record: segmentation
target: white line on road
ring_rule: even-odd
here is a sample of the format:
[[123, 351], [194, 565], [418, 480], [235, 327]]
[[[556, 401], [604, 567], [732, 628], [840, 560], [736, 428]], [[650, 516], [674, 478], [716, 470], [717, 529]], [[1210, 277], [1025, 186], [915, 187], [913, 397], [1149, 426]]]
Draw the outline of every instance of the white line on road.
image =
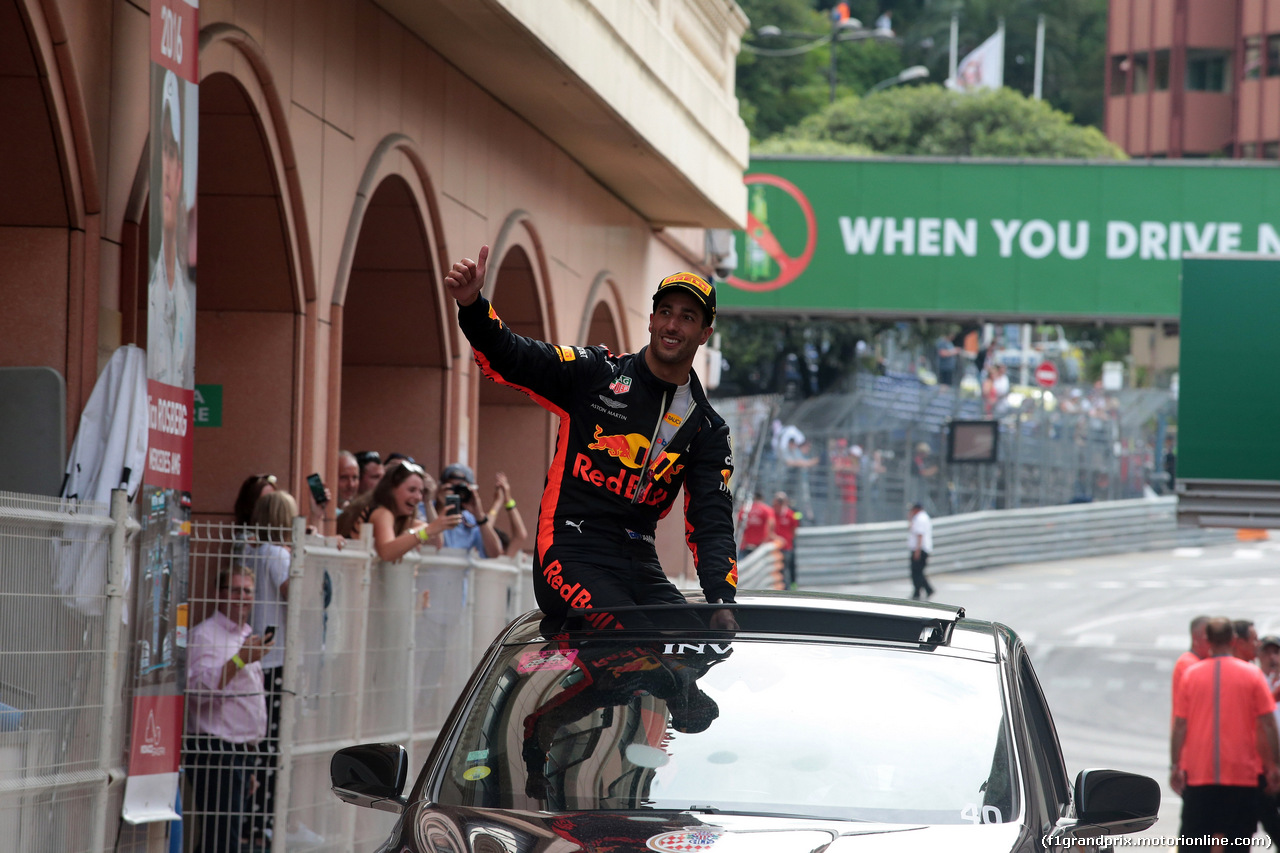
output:
[[1079, 646], [1108, 647], [1114, 645], [1116, 638], [1116, 634], [1106, 633], [1088, 633], [1079, 635], [1076, 640], [1075, 645]]
[[1215, 600], [1192, 605], [1185, 603], [1168, 606], [1126, 611], [1105, 616], [1065, 629], [1063, 633], [1069, 635], [1077, 635], [1118, 622], [1132, 623], [1140, 620], [1166, 617], [1171, 614], [1193, 616], [1197, 613], [1230, 612], [1239, 612], [1239, 601], [1234, 600], [1222, 601]]

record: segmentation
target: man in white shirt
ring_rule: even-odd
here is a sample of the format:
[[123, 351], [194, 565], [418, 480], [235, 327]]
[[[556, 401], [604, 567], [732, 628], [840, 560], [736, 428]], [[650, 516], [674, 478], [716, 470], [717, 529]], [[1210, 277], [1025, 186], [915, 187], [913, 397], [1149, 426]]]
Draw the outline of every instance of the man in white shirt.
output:
[[912, 600], [919, 600], [922, 590], [926, 599], [931, 598], [935, 591], [924, 574], [929, 555], [933, 548], [931, 519], [920, 503], [914, 503], [909, 511], [908, 544], [910, 555], [910, 565], [913, 588]]

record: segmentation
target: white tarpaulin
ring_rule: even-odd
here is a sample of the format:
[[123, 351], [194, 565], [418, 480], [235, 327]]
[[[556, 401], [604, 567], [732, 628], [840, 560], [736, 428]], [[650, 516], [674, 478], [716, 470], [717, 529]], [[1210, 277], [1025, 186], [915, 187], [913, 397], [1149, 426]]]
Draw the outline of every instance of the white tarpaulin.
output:
[[[111, 490], [124, 487], [131, 499], [141, 483], [148, 442], [148, 412], [145, 351], [132, 345], [118, 348], [99, 378], [83, 411], [67, 467], [62, 493], [64, 500], [109, 504]], [[107, 563], [105, 550], [110, 531], [103, 528], [92, 542], [55, 541], [54, 589], [68, 606], [90, 616], [99, 616], [103, 614]], [[126, 590], [129, 577], [126, 571]]]

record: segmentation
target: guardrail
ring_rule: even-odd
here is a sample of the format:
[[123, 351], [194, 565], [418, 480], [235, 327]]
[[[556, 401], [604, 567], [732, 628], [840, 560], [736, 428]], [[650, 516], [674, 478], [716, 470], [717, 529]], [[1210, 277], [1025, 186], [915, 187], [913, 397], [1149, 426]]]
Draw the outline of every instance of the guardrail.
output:
[[[933, 519], [934, 552], [929, 557], [930, 574], [985, 568], [1018, 563], [1151, 550], [1229, 540], [1234, 533], [1176, 526], [1176, 498], [1164, 497], [1011, 510], [987, 511]], [[805, 588], [909, 577], [907, 546], [907, 525], [905, 521], [841, 526], [799, 528], [795, 542], [798, 584]]]
[[783, 556], [776, 543], [771, 541], [763, 544], [738, 562], [738, 588], [743, 590], [762, 589], [782, 589], [782, 568]]

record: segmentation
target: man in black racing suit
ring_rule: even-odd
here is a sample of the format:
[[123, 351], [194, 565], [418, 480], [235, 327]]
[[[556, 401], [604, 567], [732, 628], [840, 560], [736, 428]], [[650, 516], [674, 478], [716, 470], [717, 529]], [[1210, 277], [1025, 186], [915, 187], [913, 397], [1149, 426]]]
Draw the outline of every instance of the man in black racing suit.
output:
[[[649, 324], [650, 344], [638, 353], [615, 356], [604, 347], [556, 346], [512, 333], [481, 293], [489, 250], [485, 245], [476, 260], [462, 259], [445, 275], [446, 292], [459, 303], [459, 323], [483, 372], [498, 383], [519, 389], [560, 418], [555, 448], [539, 509], [533, 582], [539, 608], [550, 616], [563, 615], [570, 609], [600, 610], [634, 604], [680, 603], [685, 600], [661, 569], [654, 545], [656, 522], [668, 513], [682, 485], [685, 491], [686, 536], [707, 602], [733, 602], [737, 577], [731, 494], [728, 484], [733, 469], [728, 426], [711, 407], [691, 366], [698, 348], [710, 338], [715, 315], [715, 290], [707, 281], [691, 273], [676, 273], [659, 283]], [[602, 612], [586, 619], [594, 628], [648, 627], [650, 622], [639, 615]], [[710, 625], [727, 630], [737, 628], [729, 609], [713, 612]]]

